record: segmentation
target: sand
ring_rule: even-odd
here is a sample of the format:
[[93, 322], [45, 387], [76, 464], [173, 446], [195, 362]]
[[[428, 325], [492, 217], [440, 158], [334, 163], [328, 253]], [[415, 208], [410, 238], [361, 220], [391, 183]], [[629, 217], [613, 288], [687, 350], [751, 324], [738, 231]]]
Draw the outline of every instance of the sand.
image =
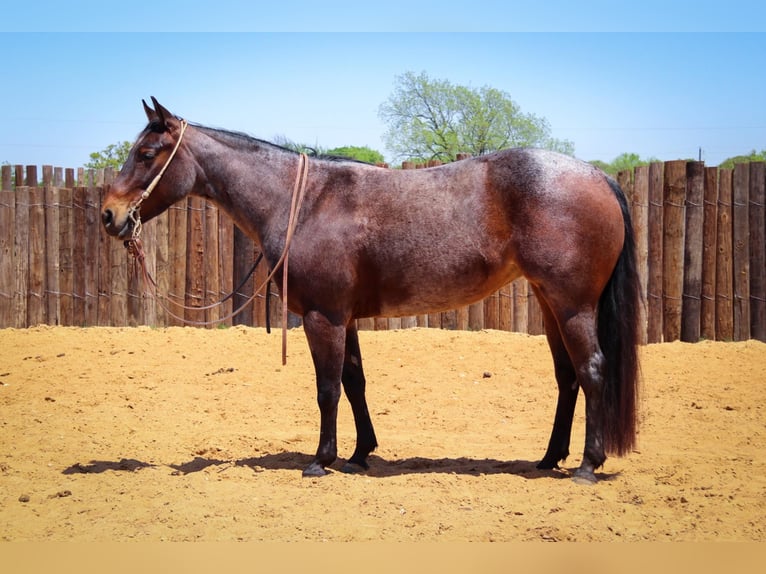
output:
[[714, 541], [764, 541], [766, 537], [766, 344], [755, 342], [650, 345], [641, 349], [643, 382], [639, 447], [625, 457], [607, 459], [594, 486], [577, 485], [568, 476], [579, 464], [583, 441], [583, 400], [578, 405], [570, 458], [560, 471], [539, 471], [534, 467], [545, 451], [556, 404], [552, 365], [544, 338], [495, 331], [463, 332], [421, 329], [359, 334], [368, 382], [368, 400], [380, 445], [366, 474], [347, 475], [338, 471], [355, 444], [349, 404], [342, 398], [338, 425], [340, 458], [326, 478], [303, 478], [300, 473], [317, 447], [318, 421], [313, 370], [302, 330], [289, 331], [288, 366], [281, 366], [280, 334], [239, 327], [224, 329], [77, 328], [39, 327], [25, 330], [0, 329], [0, 539], [14, 541]]

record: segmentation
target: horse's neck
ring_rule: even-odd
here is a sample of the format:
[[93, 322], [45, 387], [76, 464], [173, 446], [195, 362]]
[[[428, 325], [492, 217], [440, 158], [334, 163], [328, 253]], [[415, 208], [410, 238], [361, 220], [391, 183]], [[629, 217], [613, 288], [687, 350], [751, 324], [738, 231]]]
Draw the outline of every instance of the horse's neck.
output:
[[264, 247], [276, 242], [273, 248], [278, 250], [287, 226], [292, 190], [297, 169], [298, 159], [294, 154], [264, 145], [238, 149], [217, 143], [224, 148], [197, 158], [205, 174], [206, 182], [202, 193], [226, 212], [242, 230]]

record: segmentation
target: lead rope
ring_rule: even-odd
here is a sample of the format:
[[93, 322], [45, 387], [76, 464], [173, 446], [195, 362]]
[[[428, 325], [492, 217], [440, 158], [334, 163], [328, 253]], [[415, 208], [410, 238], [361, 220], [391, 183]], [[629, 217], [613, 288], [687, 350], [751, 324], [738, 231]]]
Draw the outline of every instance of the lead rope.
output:
[[[298, 169], [292, 195], [284, 248], [279, 259], [265, 280], [239, 308], [223, 318], [211, 321], [191, 321], [174, 314], [164, 303], [156, 292], [156, 283], [146, 268], [143, 247], [140, 239], [141, 223], [138, 208], [154, 189], [177, 151], [186, 124], [184, 120], [179, 139], [169, 159], [147, 189], [142, 193], [141, 197], [131, 209], [129, 216], [134, 223], [133, 233], [130, 240], [125, 241], [125, 246], [140, 266], [145, 285], [150, 294], [170, 316], [187, 324], [203, 326], [220, 323], [238, 314], [257, 297], [260, 292], [274, 277], [278, 268], [283, 264], [282, 315], [282, 364], [287, 365], [287, 320], [288, 254], [297, 223], [297, 219], [305, 194], [308, 178], [308, 159], [305, 153], [300, 153]], [[224, 301], [204, 307], [192, 307], [172, 302], [181, 308], [198, 311], [212, 308], [224, 302]]]
[[293, 191], [291, 203], [291, 207], [283, 256], [284, 261], [283, 266], [282, 312], [282, 364], [286, 366], [287, 348], [287, 326], [288, 310], [287, 306], [288, 296], [288, 273], [289, 249], [295, 229], [297, 221], [297, 217], [304, 197], [307, 183], [308, 163], [307, 157], [305, 153], [301, 153], [298, 171]]

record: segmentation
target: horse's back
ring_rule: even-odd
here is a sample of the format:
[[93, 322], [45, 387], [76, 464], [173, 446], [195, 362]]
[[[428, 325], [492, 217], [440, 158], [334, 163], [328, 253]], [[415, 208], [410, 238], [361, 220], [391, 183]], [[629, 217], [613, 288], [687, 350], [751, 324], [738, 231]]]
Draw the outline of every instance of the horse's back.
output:
[[337, 278], [340, 269], [346, 269], [344, 283], [357, 292], [355, 316], [387, 315], [393, 316], [445, 310], [478, 301], [522, 274], [535, 283], [550, 280], [550, 276], [589, 272], [588, 261], [616, 256], [602, 245], [603, 241], [622, 244], [615, 218], [620, 212], [604, 174], [594, 167], [567, 156], [542, 150], [514, 149], [430, 169], [416, 170], [388, 170], [356, 165], [334, 167], [349, 170], [344, 177], [335, 176], [334, 182], [344, 181], [343, 186], [328, 186], [324, 217], [309, 216], [304, 231], [315, 239], [324, 236], [322, 255], [340, 262], [337, 268], [326, 270]]

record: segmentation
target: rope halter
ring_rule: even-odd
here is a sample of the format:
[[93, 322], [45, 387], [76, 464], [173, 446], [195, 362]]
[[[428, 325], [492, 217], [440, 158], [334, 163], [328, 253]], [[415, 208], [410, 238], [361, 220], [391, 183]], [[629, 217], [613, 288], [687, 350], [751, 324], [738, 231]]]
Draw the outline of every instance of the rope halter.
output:
[[146, 200], [158, 184], [176, 154], [178, 150], [188, 125], [188, 121], [181, 119], [181, 127], [178, 139], [171, 153], [162, 168], [149, 185], [142, 193], [140, 197], [128, 210], [128, 219], [132, 222], [133, 226], [131, 241], [135, 241], [139, 239], [141, 228], [141, 222], [139, 209], [144, 200]]

